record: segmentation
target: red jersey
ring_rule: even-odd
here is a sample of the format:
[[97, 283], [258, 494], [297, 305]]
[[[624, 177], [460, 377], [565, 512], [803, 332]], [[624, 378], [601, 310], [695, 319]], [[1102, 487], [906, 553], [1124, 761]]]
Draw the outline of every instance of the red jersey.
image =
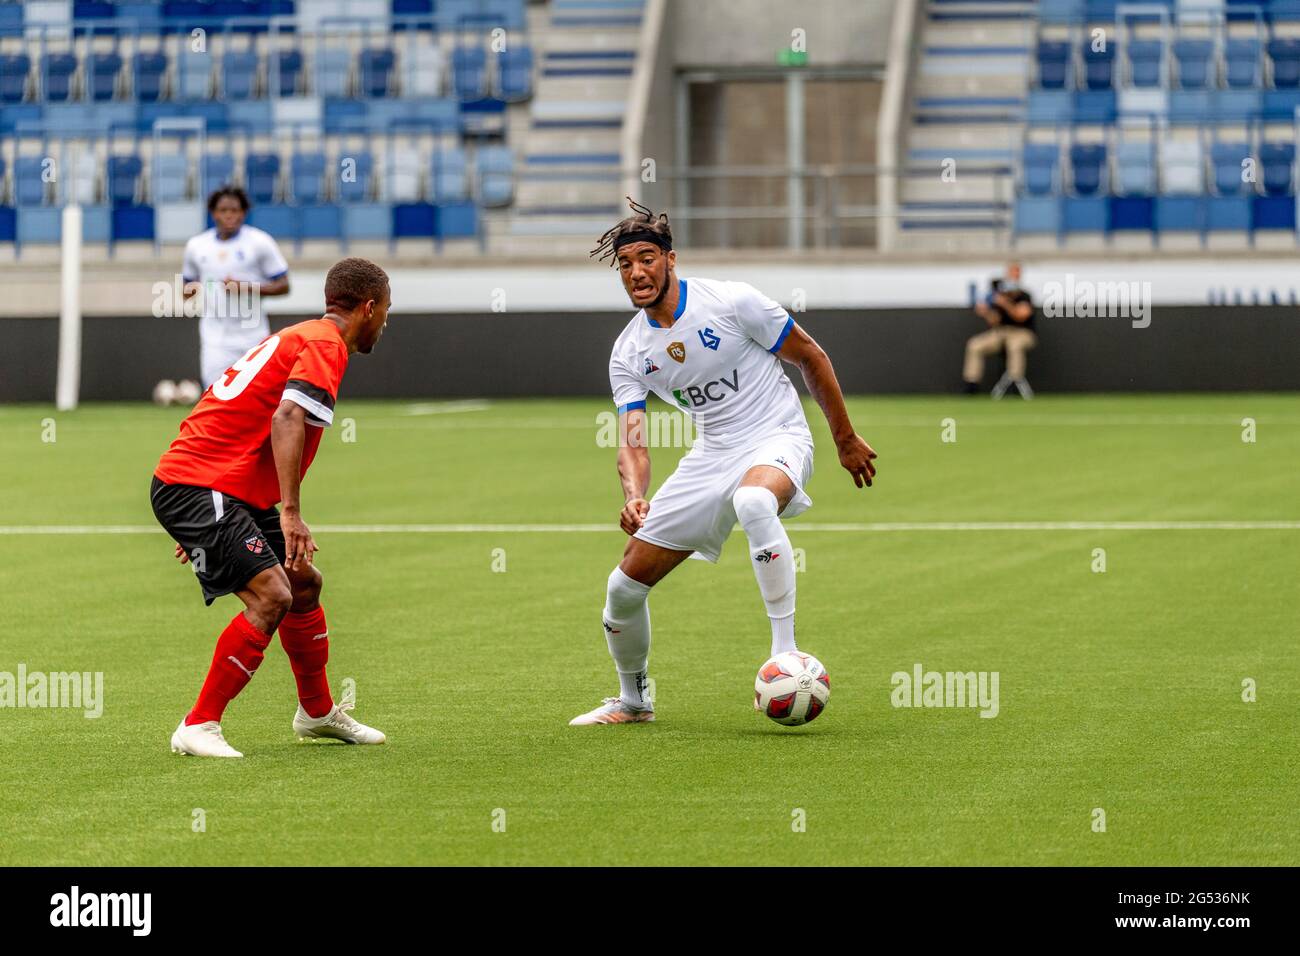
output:
[[272, 416], [283, 400], [292, 401], [306, 409], [307, 430], [300, 471], [305, 476], [319, 446], [323, 427], [331, 425], [336, 398], [350, 355], [338, 327], [327, 318], [297, 324], [268, 337], [239, 359], [206, 391], [192, 413], [182, 422], [179, 435], [162, 457], [154, 474], [165, 483], [190, 485], [217, 490], [259, 508], [270, 508], [280, 500], [280, 490], [270, 438]]

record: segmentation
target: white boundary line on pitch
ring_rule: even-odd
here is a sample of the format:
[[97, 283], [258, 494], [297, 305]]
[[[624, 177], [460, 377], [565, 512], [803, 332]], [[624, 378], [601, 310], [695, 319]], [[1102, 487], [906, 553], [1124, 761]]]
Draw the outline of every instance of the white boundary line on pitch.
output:
[[[788, 526], [793, 533], [986, 532], [1045, 531], [1223, 531], [1300, 530], [1300, 520], [1188, 521], [1029, 521], [1001, 522], [888, 522], [838, 523], [793, 522]], [[609, 524], [321, 524], [312, 526], [315, 532], [325, 534], [555, 533], [606, 533], [619, 530], [617, 525]], [[0, 536], [37, 535], [106, 535], [163, 534], [162, 528], [150, 525], [47, 525], [43, 526], [0, 526]]]

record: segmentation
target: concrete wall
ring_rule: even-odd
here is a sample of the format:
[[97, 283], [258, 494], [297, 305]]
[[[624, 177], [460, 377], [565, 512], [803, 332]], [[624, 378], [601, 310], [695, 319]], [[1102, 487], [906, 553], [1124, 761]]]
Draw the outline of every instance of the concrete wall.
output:
[[[1039, 319], [1042, 343], [1030, 356], [1028, 378], [1040, 393], [1106, 391], [1300, 390], [1300, 344], [1294, 308], [1263, 306], [1240, 308], [1193, 307], [1164, 309], [1150, 328], [1138, 329], [1122, 319]], [[522, 313], [394, 317], [376, 354], [354, 357], [344, 385], [344, 397], [453, 397], [555, 395], [607, 395], [608, 350], [629, 316], [624, 312], [552, 314]], [[800, 323], [829, 351], [846, 393], [943, 393], [957, 389], [964, 341], [983, 324], [963, 309], [820, 310], [799, 316]], [[198, 377], [197, 321], [147, 318], [91, 318], [85, 322], [82, 393], [85, 400], [145, 400], [160, 378]], [[53, 401], [58, 321], [0, 318], [0, 401]], [[988, 368], [988, 386], [1001, 371], [996, 359]]]
[[792, 30], [799, 27], [805, 31], [810, 65], [818, 66], [885, 64], [894, 0], [815, 0], [809, 3], [793, 3], [788, 0], [730, 0], [726, 2], [701, 2], [697, 0], [670, 0], [674, 11], [672, 37], [678, 68], [770, 67], [776, 65], [777, 51], [790, 47]]

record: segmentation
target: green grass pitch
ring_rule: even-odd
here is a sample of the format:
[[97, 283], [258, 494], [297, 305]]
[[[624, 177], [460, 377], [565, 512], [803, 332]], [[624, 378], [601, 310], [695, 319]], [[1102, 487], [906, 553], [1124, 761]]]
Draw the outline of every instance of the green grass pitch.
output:
[[[752, 679], [768, 648], [768, 627], [738, 532], [718, 565], [689, 561], [652, 593], [658, 722], [634, 727], [568, 728], [567, 720], [617, 689], [598, 620], [606, 577], [622, 550], [613, 451], [596, 443], [601, 400], [418, 403], [343, 402], [303, 492], [311, 525], [609, 524], [611, 531], [318, 532], [332, 642], [331, 683], [356, 680], [359, 717], [387, 731], [387, 746], [298, 745], [289, 727], [295, 704], [291, 674], [278, 642], [223, 724], [242, 762], [174, 757], [168, 736], [195, 696], [218, 633], [238, 606], [231, 597], [208, 609], [162, 533], [106, 533], [103, 526], [149, 526], [148, 477], [182, 413], [142, 406], [93, 406], [65, 416], [39, 405], [0, 408], [0, 671], [102, 671], [105, 709], [97, 720], [68, 709], [0, 709], [0, 864], [930, 864], [1300, 864], [1296, 715], [1300, 712], [1295, 529], [1191, 529], [1180, 522], [1300, 520], [1300, 410], [1294, 395], [1044, 397], [1032, 403], [944, 398], [852, 398], [855, 424], [881, 455], [877, 487], [859, 492], [839, 467], [819, 412], [808, 409], [818, 441], [812, 510], [789, 525], [807, 568], [798, 576], [800, 645], [826, 662], [834, 687], [827, 713], [806, 728], [784, 729], [752, 712]], [[891, 706], [891, 675], [920, 663], [926, 670], [999, 672], [999, 712]], [[939, 522], [1099, 522], [1081, 530], [949, 530]], [[807, 525], [908, 522], [904, 529], [818, 530]], [[32, 526], [94, 526], [94, 533], [14, 533]], [[680, 451], [654, 452], [656, 486]], [[1170, 523], [1150, 530], [1103, 527], [1120, 522]], [[1243, 418], [1256, 421], [1255, 442], [1243, 441]], [[1094, 832], [1094, 808], [1105, 811], [1105, 832]]]

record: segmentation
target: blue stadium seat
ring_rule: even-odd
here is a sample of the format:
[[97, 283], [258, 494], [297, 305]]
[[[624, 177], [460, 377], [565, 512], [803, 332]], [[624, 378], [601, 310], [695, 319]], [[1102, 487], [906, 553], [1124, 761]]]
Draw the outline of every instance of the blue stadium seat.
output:
[[1251, 208], [1250, 199], [1244, 196], [1211, 196], [1206, 200], [1205, 215], [1205, 229], [1209, 231], [1248, 232], [1251, 224]]
[[207, 52], [195, 52], [187, 50], [179, 58], [177, 67], [178, 81], [178, 98], [189, 100], [204, 100], [212, 95], [213, 56]]
[[250, 212], [248, 219], [249, 223], [276, 237], [283, 239], [298, 236], [298, 211], [293, 207], [268, 201], [256, 205]]
[[468, 178], [468, 160], [465, 150], [459, 146], [451, 146], [438, 151], [433, 157], [432, 176], [432, 200], [436, 203], [452, 202], [467, 199], [470, 193]]
[[235, 161], [229, 153], [210, 153], [202, 159], [203, 168], [201, 177], [203, 193], [202, 197], [205, 202], [214, 191], [221, 186], [234, 183]]
[[1198, 140], [1166, 140], [1160, 148], [1160, 175], [1161, 193], [1171, 195], [1200, 195], [1204, 190], [1203, 148]]
[[295, 202], [301, 204], [317, 204], [325, 201], [327, 185], [326, 166], [326, 158], [322, 152], [306, 153], [294, 153], [291, 162], [292, 193]]
[[340, 202], [353, 203], [366, 203], [373, 195], [373, 159], [370, 153], [365, 151], [340, 149], [337, 166], [339, 172], [338, 195]]
[[136, 53], [133, 59], [133, 96], [141, 102], [156, 102], [161, 99], [164, 78], [167, 68], [167, 59], [165, 53], [154, 51], [142, 51]]
[[299, 91], [303, 69], [303, 55], [298, 49], [282, 49], [276, 53], [279, 72], [279, 95], [283, 97], [296, 95]]
[[1113, 68], [1115, 49], [1114, 43], [1107, 43], [1099, 50], [1094, 49], [1091, 39], [1083, 41], [1084, 76], [1086, 88], [1090, 90], [1108, 90], [1112, 88]]
[[136, 204], [139, 194], [139, 181], [143, 166], [142, 160], [136, 155], [115, 155], [109, 157], [107, 171], [108, 200], [115, 206]]
[[355, 240], [389, 239], [392, 234], [392, 214], [388, 204], [365, 202], [345, 206], [343, 223], [345, 240]]
[[1107, 227], [1109, 231], [1151, 231], [1154, 223], [1154, 199], [1149, 196], [1116, 196], [1108, 199], [1108, 223]]
[[480, 202], [485, 206], [496, 207], [509, 205], [513, 201], [514, 191], [514, 154], [510, 148], [503, 146], [487, 146], [479, 149], [476, 159], [476, 163]]
[[61, 236], [61, 210], [54, 208], [27, 207], [17, 209], [16, 239], [19, 244], [58, 244]]
[[1290, 196], [1251, 196], [1251, 230], [1279, 229], [1294, 232], [1296, 228], [1296, 200]]
[[339, 206], [327, 204], [302, 205], [298, 210], [299, 217], [297, 235], [303, 239], [340, 239], [343, 234], [343, 210]]
[[1213, 53], [1213, 41], [1206, 39], [1181, 39], [1174, 42], [1173, 51], [1178, 67], [1179, 84], [1184, 89], [1206, 89], [1210, 84], [1211, 57]]
[[1053, 143], [1025, 143], [1023, 157], [1023, 186], [1025, 193], [1031, 196], [1045, 196], [1054, 193], [1056, 178], [1056, 169], [1059, 159], [1059, 147]]
[[189, 159], [182, 153], [167, 153], [152, 156], [150, 177], [151, 187], [150, 202], [155, 205], [179, 202], [188, 198]]
[[20, 207], [40, 206], [47, 202], [47, 184], [44, 179], [44, 158], [39, 156], [21, 156], [16, 159], [14, 169], [14, 188], [15, 204]]
[[360, 53], [359, 68], [361, 81], [361, 95], [368, 97], [387, 97], [390, 92], [392, 75], [395, 62], [395, 56], [392, 50], [387, 48], [366, 49]]
[[1259, 156], [1263, 174], [1262, 183], [1265, 194], [1269, 196], [1287, 196], [1292, 194], [1293, 172], [1296, 155], [1295, 143], [1283, 142], [1272, 143], [1266, 142], [1260, 145]]
[[1070, 85], [1071, 75], [1071, 50], [1069, 42], [1047, 41], [1039, 41], [1036, 56], [1038, 67], [1039, 86], [1046, 89], [1065, 89]]
[[402, 203], [392, 206], [392, 235], [393, 239], [431, 237], [435, 235], [436, 221], [436, 211], [433, 205], [426, 203]]
[[1151, 196], [1157, 192], [1154, 144], [1149, 141], [1128, 140], [1119, 142], [1116, 147], [1116, 193], [1125, 196]]
[[[1105, 144], [1076, 144], [1072, 145], [1069, 151], [1073, 182], [1073, 192], [1080, 196], [1093, 196], [1103, 189], [1103, 171], [1107, 153]], [[1069, 225], [1067, 209], [1067, 229]]]
[[1272, 39], [1267, 45], [1268, 54], [1272, 64], [1272, 78], [1274, 87], [1280, 89], [1295, 89], [1300, 86], [1300, 39], [1292, 38]]
[[325, 47], [318, 49], [315, 59], [315, 94], [322, 97], [347, 97], [350, 91], [351, 59], [350, 51], [343, 47]]
[[113, 208], [112, 213], [110, 241], [154, 241], [154, 209], [146, 205], [124, 205]]
[[463, 100], [480, 99], [487, 95], [488, 89], [485, 50], [480, 46], [459, 46], [453, 51], [452, 64], [453, 87], [457, 96]]
[[1238, 196], [1248, 191], [1250, 184], [1244, 180], [1244, 161], [1251, 158], [1250, 148], [1246, 142], [1218, 142], [1211, 147], [1211, 162], [1213, 170], [1214, 191], [1221, 196]]
[[1162, 40], [1130, 40], [1126, 49], [1130, 67], [1129, 82], [1132, 87], [1145, 89], [1156, 88], [1162, 85], [1162, 67], [1164, 44]]
[[254, 152], [247, 155], [245, 162], [245, 188], [253, 204], [268, 204], [275, 201], [280, 168], [280, 157], [274, 153]]
[[1085, 196], [1083, 197], [1064, 197], [1063, 202], [1063, 230], [1068, 233], [1089, 232], [1106, 232], [1109, 227], [1109, 216], [1108, 199], [1098, 196]]
[[528, 100], [533, 95], [533, 52], [530, 46], [521, 44], [509, 47], [498, 55], [498, 96], [508, 102], [518, 102]]
[[1062, 225], [1060, 201], [1054, 197], [1023, 197], [1016, 200], [1014, 228], [1017, 233], [1034, 234], [1045, 233], [1060, 234]]
[[1226, 87], [1233, 89], [1256, 89], [1260, 84], [1260, 42], [1254, 38], [1229, 38], [1224, 45]]
[[106, 101], [114, 99], [118, 78], [124, 61], [118, 53], [110, 51], [101, 51], [90, 54], [87, 83], [89, 98], [95, 101]]
[[255, 95], [259, 61], [257, 53], [251, 50], [227, 51], [222, 57], [222, 92], [226, 99], [248, 99]]
[[405, 49], [402, 64], [403, 82], [403, 94], [407, 97], [442, 97], [444, 89], [445, 58], [435, 39], [432, 43], [415, 44]]
[[43, 99], [50, 102], [65, 102], [71, 98], [72, 77], [78, 66], [76, 55], [62, 51], [61, 53], [46, 53], [41, 60], [42, 92]]
[[0, 55], [0, 103], [19, 103], [25, 98], [28, 77], [31, 67], [31, 59], [25, 53]]

